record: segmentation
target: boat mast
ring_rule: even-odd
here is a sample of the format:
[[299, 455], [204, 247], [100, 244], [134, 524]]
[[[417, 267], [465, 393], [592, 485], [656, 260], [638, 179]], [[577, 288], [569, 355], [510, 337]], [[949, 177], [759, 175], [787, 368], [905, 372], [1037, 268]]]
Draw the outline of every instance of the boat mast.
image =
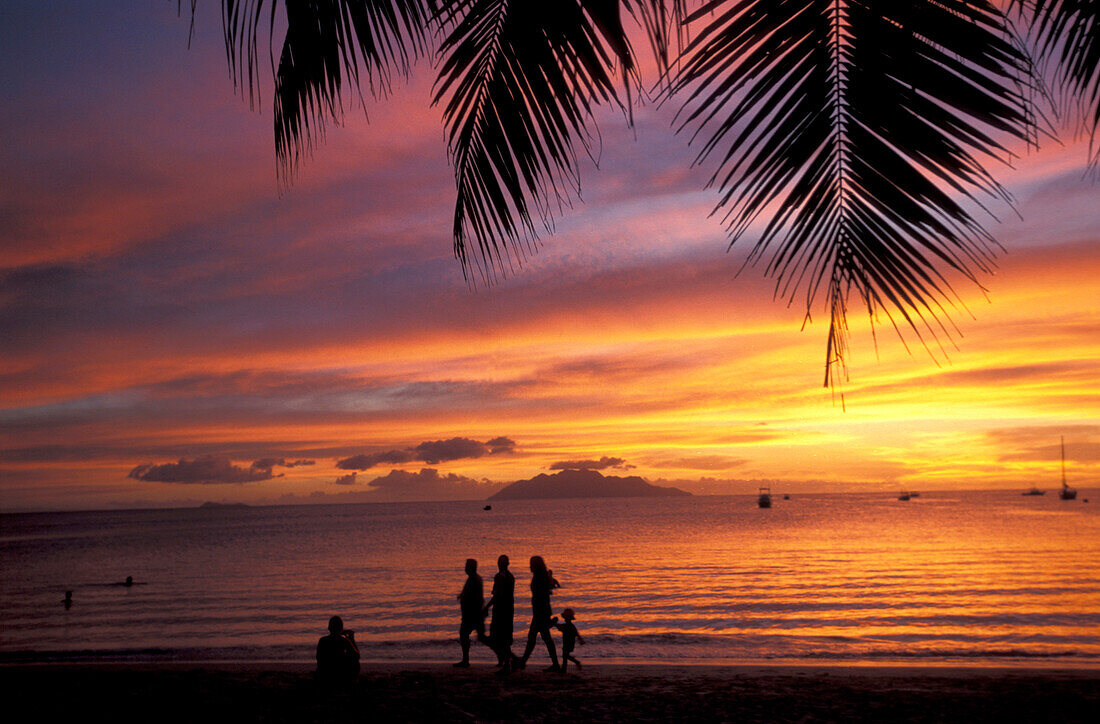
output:
[[1064, 435], [1061, 438], [1061, 454], [1062, 476], [1062, 482], [1064, 490], [1067, 486], [1065, 471], [1065, 463], [1064, 440]]

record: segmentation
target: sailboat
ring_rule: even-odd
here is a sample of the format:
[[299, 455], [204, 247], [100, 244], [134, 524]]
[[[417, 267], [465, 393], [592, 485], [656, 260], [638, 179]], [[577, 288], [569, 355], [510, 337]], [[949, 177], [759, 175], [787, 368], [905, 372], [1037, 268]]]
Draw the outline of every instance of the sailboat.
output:
[[1061, 439], [1061, 457], [1062, 479], [1062, 489], [1060, 492], [1060, 498], [1063, 500], [1072, 500], [1076, 499], [1077, 493], [1076, 489], [1069, 487], [1066, 480], [1065, 469], [1064, 435]]

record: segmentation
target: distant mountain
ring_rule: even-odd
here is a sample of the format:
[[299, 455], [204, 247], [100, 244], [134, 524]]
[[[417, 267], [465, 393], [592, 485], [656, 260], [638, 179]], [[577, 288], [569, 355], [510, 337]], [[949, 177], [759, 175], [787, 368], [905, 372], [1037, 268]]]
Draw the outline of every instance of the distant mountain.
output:
[[605, 476], [594, 470], [567, 469], [553, 475], [541, 474], [530, 479], [514, 482], [488, 498], [491, 500], [628, 497], [670, 497], [691, 496], [688, 492], [676, 488], [655, 486], [636, 476], [623, 477]]

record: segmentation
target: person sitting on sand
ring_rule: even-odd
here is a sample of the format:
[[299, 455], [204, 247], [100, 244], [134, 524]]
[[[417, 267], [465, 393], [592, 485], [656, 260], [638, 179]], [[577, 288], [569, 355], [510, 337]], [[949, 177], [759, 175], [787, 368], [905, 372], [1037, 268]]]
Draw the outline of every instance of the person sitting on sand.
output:
[[328, 624], [329, 635], [319, 638], [316, 652], [317, 668], [316, 674], [319, 681], [332, 685], [353, 685], [358, 677], [360, 653], [354, 639], [354, 631], [344, 629], [343, 621], [340, 616], [332, 616]]
[[492, 607], [492, 617], [490, 625], [490, 644], [497, 656], [499, 666], [505, 674], [511, 669], [514, 616], [514, 599], [515, 577], [508, 569], [510, 561], [506, 554], [498, 557], [498, 572], [494, 577], [491, 597], [484, 607], [483, 616]]
[[530, 567], [532, 578], [530, 586], [532, 594], [531, 600], [533, 614], [524, 655], [513, 664], [518, 668], [524, 668], [533, 651], [538, 636], [541, 635], [551, 659], [552, 664], [546, 671], [560, 671], [557, 658], [556, 647], [550, 630], [552, 613], [550, 598], [553, 588], [554, 580], [541, 556], [531, 556]]
[[470, 634], [476, 631], [479, 642], [488, 644], [485, 634], [485, 611], [482, 579], [477, 572], [477, 561], [471, 558], [466, 560], [465, 569], [467, 579], [461, 592], [457, 597], [460, 603], [461, 619], [459, 638], [462, 651], [462, 660], [454, 665], [463, 669], [469, 666]]
[[572, 608], [567, 608], [561, 613], [565, 623], [558, 623], [557, 617], [552, 617], [552, 624], [563, 633], [561, 672], [566, 672], [568, 661], [574, 661], [579, 671], [581, 667], [581, 662], [571, 655], [576, 643], [585, 644], [584, 639], [579, 633], [574, 623], [575, 614]]

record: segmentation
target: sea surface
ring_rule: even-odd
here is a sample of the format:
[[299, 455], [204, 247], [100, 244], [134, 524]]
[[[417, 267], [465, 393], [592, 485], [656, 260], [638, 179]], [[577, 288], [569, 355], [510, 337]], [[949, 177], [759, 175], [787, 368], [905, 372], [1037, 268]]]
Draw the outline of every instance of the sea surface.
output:
[[[354, 630], [366, 661], [457, 661], [458, 595], [466, 557], [478, 558], [488, 593], [498, 554], [508, 553], [517, 580], [516, 651], [520, 651], [530, 617], [528, 559], [542, 554], [562, 586], [553, 597], [555, 612], [572, 606], [586, 644], [576, 652], [582, 661], [771, 662], [1100, 667], [1100, 496], [1092, 503], [1020, 495], [1017, 491], [924, 494], [905, 503], [885, 494], [776, 496], [774, 508], [761, 511], [752, 496], [495, 502], [490, 512], [477, 502], [8, 514], [0, 516], [0, 662], [72, 660], [123, 661], [309, 661], [333, 613]], [[488, 648], [474, 646], [474, 661], [495, 661]], [[74, 591], [71, 609], [61, 604], [65, 590]], [[114, 585], [132, 575], [134, 586]]]

